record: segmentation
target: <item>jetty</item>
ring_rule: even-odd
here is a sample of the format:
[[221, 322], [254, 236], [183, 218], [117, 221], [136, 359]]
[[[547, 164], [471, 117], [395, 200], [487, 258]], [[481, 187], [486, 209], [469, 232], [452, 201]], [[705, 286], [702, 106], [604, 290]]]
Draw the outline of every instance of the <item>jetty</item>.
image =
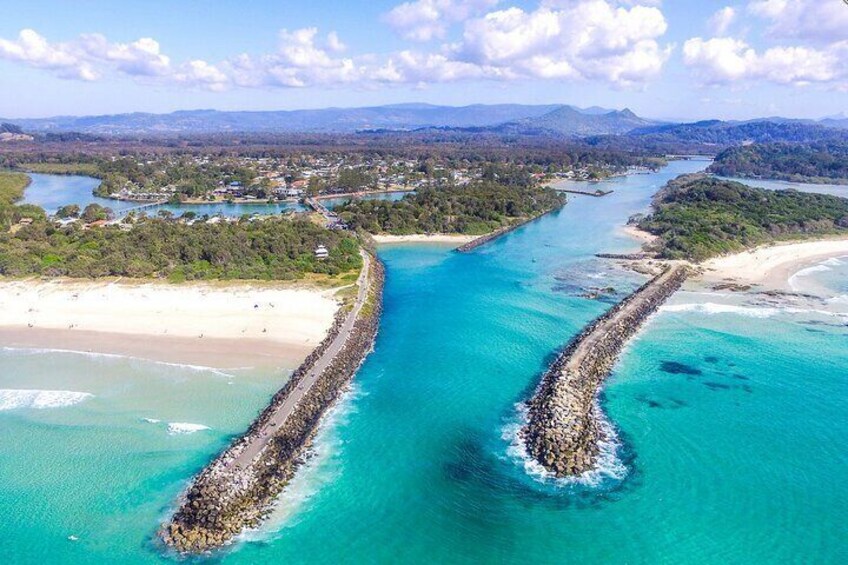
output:
[[624, 300], [588, 325], [567, 346], [545, 374], [535, 394], [528, 402], [528, 422], [519, 432], [529, 454], [557, 477], [577, 476], [596, 467], [601, 443], [605, 440], [597, 398], [601, 386], [612, 369], [621, 349], [638, 330], [644, 321], [681, 287], [689, 274], [687, 266], [671, 266], [645, 284]]
[[341, 394], [373, 346], [381, 313], [384, 273], [382, 263], [368, 252], [363, 251], [364, 264], [358, 280], [358, 292], [352, 308], [340, 310], [328, 335], [293, 374], [287, 384], [274, 395], [269, 405], [259, 415], [246, 432], [197, 475], [179, 501], [179, 506], [170, 521], [161, 527], [160, 536], [167, 545], [181, 553], [204, 553], [231, 543], [234, 537], [246, 529], [258, 526], [268, 515], [275, 499], [292, 478], [297, 468], [308, 456], [307, 450], [322, 416]]

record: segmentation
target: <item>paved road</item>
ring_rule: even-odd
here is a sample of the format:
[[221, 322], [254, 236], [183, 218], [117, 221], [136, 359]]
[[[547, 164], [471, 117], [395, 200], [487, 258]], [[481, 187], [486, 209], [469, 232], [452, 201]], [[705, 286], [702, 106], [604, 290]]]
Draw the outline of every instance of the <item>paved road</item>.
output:
[[230, 461], [228, 468], [238, 465], [242, 469], [246, 468], [270, 441], [274, 432], [282, 425], [343, 347], [368, 296], [370, 263], [371, 259], [369, 253], [361, 252], [364, 263], [357, 283], [359, 288], [354, 307], [348, 314], [337, 336], [315, 363], [309, 373], [302, 378], [300, 383], [274, 411], [271, 417], [259, 431], [252, 436], [248, 444], [235, 459]]

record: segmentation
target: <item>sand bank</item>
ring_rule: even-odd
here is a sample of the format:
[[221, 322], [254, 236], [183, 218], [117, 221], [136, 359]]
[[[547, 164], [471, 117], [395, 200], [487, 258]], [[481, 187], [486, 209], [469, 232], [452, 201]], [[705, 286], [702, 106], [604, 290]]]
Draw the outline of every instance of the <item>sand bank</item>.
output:
[[478, 236], [472, 236], [460, 234], [415, 234], [413, 235], [374, 235], [373, 237], [376, 242], [380, 244], [399, 243], [447, 243], [460, 244], [470, 242]]
[[271, 364], [296, 365], [325, 337], [339, 304], [333, 297], [334, 290], [314, 290], [240, 284], [225, 286], [205, 284], [183, 284], [59, 281], [0, 281], [0, 345], [62, 349], [121, 354], [164, 361], [219, 367]]
[[761, 247], [740, 253], [716, 258], [704, 262], [701, 266], [704, 270], [703, 279], [708, 282], [731, 281], [748, 284], [758, 284], [771, 289], [791, 289], [788, 281], [793, 274], [805, 268], [830, 258], [848, 256], [848, 238], [834, 238], [814, 241], [790, 242]]

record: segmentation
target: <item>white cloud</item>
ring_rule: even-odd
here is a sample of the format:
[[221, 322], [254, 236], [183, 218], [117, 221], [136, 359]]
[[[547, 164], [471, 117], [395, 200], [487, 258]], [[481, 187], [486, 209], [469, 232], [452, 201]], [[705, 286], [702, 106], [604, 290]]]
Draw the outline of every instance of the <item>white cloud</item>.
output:
[[64, 78], [72, 78], [89, 81], [96, 80], [100, 76], [89, 63], [79, 56], [79, 49], [70, 44], [51, 44], [42, 36], [31, 29], [23, 29], [15, 40], [0, 39], [0, 58], [22, 62], [34, 67], [52, 70]]
[[736, 9], [730, 6], [727, 6], [717, 11], [709, 20], [708, 24], [713, 34], [720, 36], [724, 36], [735, 20], [737, 15]]
[[546, 3], [534, 11], [528, 13], [516, 7], [494, 12], [466, 24], [462, 43], [456, 47], [460, 58], [487, 67], [495, 67], [509, 75], [543, 78], [598, 79], [625, 86], [645, 82], [658, 74], [671, 52], [671, 46], [661, 47], [657, 40], [666, 32], [667, 24], [659, 8], [639, 5], [628, 8], [603, 0], [572, 0]]
[[730, 7], [718, 11], [711, 20], [711, 27], [716, 36], [710, 39], [695, 37], [685, 42], [683, 50], [684, 60], [706, 84], [748, 83], [762, 81], [785, 85], [805, 86], [811, 83], [841, 90], [848, 88], [848, 6], [841, 0], [752, 0], [746, 5], [747, 22], [751, 27], [768, 25], [759, 45], [755, 46], [744, 40], [727, 36], [728, 27], [742, 14]]
[[848, 45], [841, 45], [838, 49], [818, 50], [806, 47], [772, 47], [759, 53], [744, 41], [732, 38], [715, 38], [707, 40], [700, 38], [692, 38], [685, 43], [683, 49], [685, 63], [696, 69], [705, 82], [713, 84], [723, 84], [741, 81], [764, 80], [781, 84], [805, 85], [811, 83], [827, 83], [838, 79], [843, 80], [847, 79], [845, 65], [840, 63], [840, 56], [844, 57], [848, 52]]
[[748, 11], [755, 16], [766, 20], [770, 23], [769, 34], [776, 38], [784, 39], [788, 38], [801, 39], [820, 44], [848, 40], [848, 7], [842, 0], [752, 0], [748, 5]]
[[51, 43], [32, 30], [23, 30], [16, 40], [0, 39], [0, 57], [47, 69], [69, 79], [98, 80], [113, 74], [126, 75], [144, 83], [185, 86], [217, 90], [229, 88], [372, 86], [383, 84], [404, 84], [417, 85], [482, 79], [504, 81], [527, 79], [606, 82], [616, 86], [639, 86], [660, 73], [673, 48], [659, 43], [668, 26], [661, 10], [648, 0], [542, 0], [535, 9], [527, 11], [514, 7], [482, 13], [496, 4], [498, 0], [419, 0], [398, 6], [391, 14], [435, 13], [434, 18], [395, 20], [396, 29], [415, 35], [414, 39], [438, 37], [448, 24], [461, 25], [455, 40], [421, 50], [406, 49], [386, 54], [347, 55], [348, 48], [335, 31], [322, 36], [316, 27], [280, 31], [276, 50], [262, 54], [239, 54], [214, 63], [196, 58], [175, 62], [152, 37], [125, 43], [112, 42], [100, 34], [82, 35], [67, 43]]
[[466, 19], [496, 5], [500, 0], [416, 0], [398, 5], [384, 15], [383, 20], [405, 39], [422, 42], [444, 38], [450, 26]]

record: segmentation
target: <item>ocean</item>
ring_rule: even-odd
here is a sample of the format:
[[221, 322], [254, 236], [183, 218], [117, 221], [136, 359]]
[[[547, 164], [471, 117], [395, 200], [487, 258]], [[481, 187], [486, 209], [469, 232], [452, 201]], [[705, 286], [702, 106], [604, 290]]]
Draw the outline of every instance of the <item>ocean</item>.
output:
[[[848, 559], [843, 514], [848, 505], [848, 373], [846, 302], [848, 261], [833, 260], [796, 278], [797, 291], [822, 295], [822, 299], [789, 299], [691, 289], [677, 294], [626, 348], [600, 400], [617, 438], [601, 471], [574, 481], [555, 481], [537, 472], [516, 446], [514, 432], [521, 422], [520, 402], [529, 396], [557, 350], [588, 322], [645, 280], [592, 255], [631, 250], [639, 246], [619, 229], [630, 215], [646, 211], [652, 194], [672, 177], [705, 168], [706, 161], [675, 161], [660, 172], [606, 180], [598, 187], [615, 191], [603, 198], [573, 196], [566, 207], [470, 254], [456, 254], [443, 245], [390, 245], [379, 250], [387, 269], [385, 309], [375, 349], [356, 376], [352, 389], [322, 425], [312, 458], [283, 495], [271, 521], [215, 556], [190, 560], [230, 563], [805, 563], [845, 563]], [[6, 516], [0, 524], [0, 559], [16, 563], [167, 563], [175, 560], [157, 543], [155, 533], [189, 479], [251, 420], [292, 368], [224, 371], [81, 353], [0, 349], [0, 500]], [[584, 295], [609, 286], [613, 292], [593, 301]]]

